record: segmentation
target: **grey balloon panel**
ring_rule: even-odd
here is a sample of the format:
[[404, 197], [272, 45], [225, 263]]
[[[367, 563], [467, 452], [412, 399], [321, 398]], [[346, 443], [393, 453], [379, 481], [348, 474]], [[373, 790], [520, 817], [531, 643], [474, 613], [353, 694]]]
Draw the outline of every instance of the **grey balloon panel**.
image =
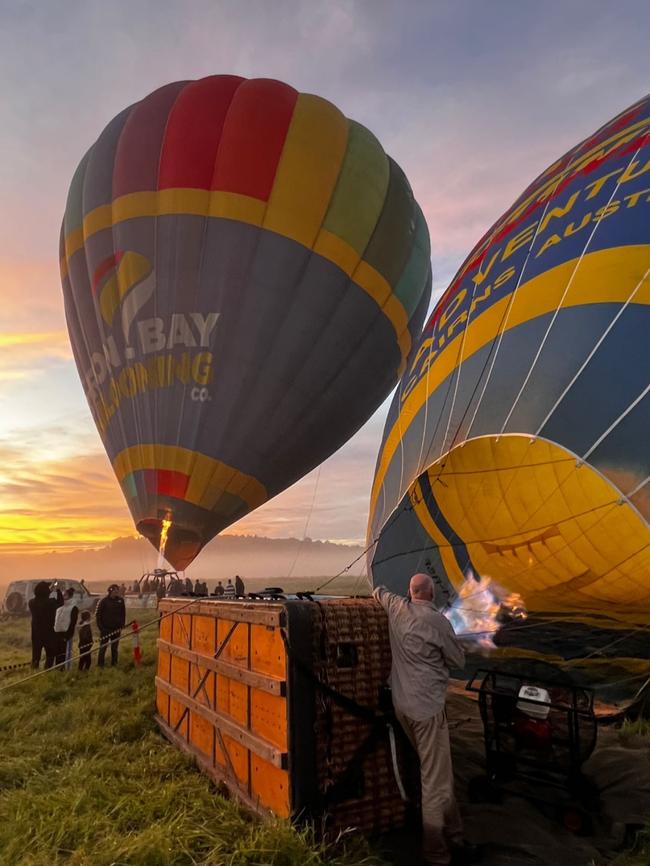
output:
[[456, 594], [454, 588], [445, 575], [445, 568], [437, 547], [421, 524], [415, 512], [411, 507], [407, 496], [405, 496], [384, 527], [371, 559], [371, 570], [374, 585], [384, 585], [392, 591], [402, 595], [406, 595], [410, 578], [414, 573], [435, 571], [438, 603], [443, 604], [448, 601], [452, 601]]
[[[71, 263], [72, 292], [85, 335], [72, 323], [73, 343], [81, 372], [86, 372], [89, 355], [112, 335], [121, 356], [126, 347], [117, 316], [110, 329], [96, 312], [88, 274], [117, 249], [138, 251], [155, 263], [156, 291], [132, 327], [136, 345], [142, 320], [162, 319], [167, 334], [172, 314], [220, 314], [205, 351], [213, 352], [214, 382], [209, 386], [210, 401], [191, 401], [191, 386], [178, 383], [163, 389], [154, 389], [122, 401], [103, 438], [111, 459], [125, 447], [143, 441], [182, 446], [203, 452], [258, 478], [272, 492], [278, 491], [316, 465], [357, 430], [392, 387], [400, 358], [392, 326], [373, 300], [334, 265], [285, 238], [242, 223], [191, 216], [129, 220], [88, 238], [85, 251], [78, 251]], [[179, 359], [187, 350], [185, 346], [172, 346], [163, 353]], [[194, 341], [199, 342], [198, 330], [190, 323]]]
[[82, 213], [89, 214], [97, 207], [111, 204], [113, 197], [113, 180], [115, 156], [120, 136], [133, 107], [130, 106], [115, 116], [105, 128], [90, 150], [89, 157], [85, 172], [82, 197], [83, 201]]
[[[463, 362], [454, 406], [454, 414], [445, 446], [449, 448], [455, 434], [456, 445], [466, 437], [479, 398], [479, 408], [469, 434], [472, 438], [483, 435], [492, 435], [500, 431], [528, 373], [551, 319], [550, 314], [531, 320], [504, 334], [484, 395], [483, 386], [493, 358], [488, 344]], [[578, 371], [617, 311], [617, 307], [608, 303], [560, 310], [538, 363], [531, 374], [520, 400], [505, 429], [505, 433], [534, 434], [567, 386]], [[403, 454], [397, 448], [384, 480], [385, 506], [376, 508], [369, 534], [375, 538], [384, 520], [391, 514], [405, 488], [440, 456], [456, 384], [457, 370], [444, 379], [429, 398], [427, 412], [427, 426], [422, 461], [418, 464], [422, 443], [425, 407], [421, 408], [402, 438]], [[566, 401], [574, 423], [560, 423], [561, 412], [553, 429], [552, 440], [581, 454], [586, 452], [595, 440], [593, 424], [584, 422], [591, 409], [584, 401]], [[598, 388], [597, 368], [588, 366], [577, 381], [584, 381], [583, 387]], [[634, 357], [639, 346], [634, 341], [615, 347], [623, 356]], [[632, 315], [646, 317], [646, 313], [638, 305]], [[396, 418], [397, 390], [390, 414]], [[575, 423], [575, 411], [581, 413], [581, 424]], [[403, 459], [404, 464], [402, 490], [400, 484]]]
[[[631, 304], [621, 314], [593, 354], [585, 370], [572, 386], [570, 395], [560, 404], [541, 432], [550, 439], [559, 439], [569, 448], [580, 455], [592, 446], [600, 434], [610, 428], [647, 387], [650, 377], [650, 307], [642, 304]], [[599, 315], [602, 333], [610, 325], [621, 308], [612, 304], [600, 304], [586, 309], [590, 316]], [[650, 428], [639, 425], [637, 429], [636, 443], [628, 443], [635, 452], [644, 447], [646, 455], [646, 468], [650, 462], [649, 448], [637, 431]], [[628, 447], [618, 450], [627, 456]], [[595, 339], [589, 349], [596, 349]], [[589, 423], [585, 425], [585, 412]]]

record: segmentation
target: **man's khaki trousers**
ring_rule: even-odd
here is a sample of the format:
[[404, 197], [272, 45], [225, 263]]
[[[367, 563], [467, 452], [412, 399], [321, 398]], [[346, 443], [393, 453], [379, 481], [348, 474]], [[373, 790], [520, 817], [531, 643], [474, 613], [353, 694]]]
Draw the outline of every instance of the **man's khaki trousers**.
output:
[[423, 854], [426, 861], [434, 866], [447, 866], [450, 861], [450, 846], [463, 844], [462, 825], [454, 793], [454, 784], [449, 735], [445, 708], [431, 718], [423, 721], [416, 721], [403, 714], [396, 707], [395, 714], [419, 756], [421, 779], [421, 801], [423, 832]]

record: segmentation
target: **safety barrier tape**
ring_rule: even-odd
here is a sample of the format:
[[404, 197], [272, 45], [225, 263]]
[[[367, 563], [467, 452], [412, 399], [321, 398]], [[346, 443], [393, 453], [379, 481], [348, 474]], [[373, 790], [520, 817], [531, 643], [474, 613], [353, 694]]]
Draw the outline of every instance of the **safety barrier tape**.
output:
[[0, 666], [0, 672], [11, 671], [31, 666], [31, 661], [25, 662]]
[[[76, 654], [66, 661], [55, 664], [48, 668], [36, 670], [31, 674], [21, 679], [11, 681], [0, 687], [1, 692], [48, 673], [51, 671], [59, 669], [78, 661], [82, 654]], [[140, 632], [153, 625], [158, 625], [164, 619], [177, 613], [198, 602], [204, 601], [204, 597], [196, 597], [187, 603], [176, 609], [167, 613], [157, 616], [153, 619], [138, 628]], [[132, 625], [133, 619], [125, 624], [124, 628], [116, 630], [103, 636], [109, 640], [104, 643], [104, 647], [108, 647], [115, 639], [119, 640], [122, 633], [128, 626]], [[93, 648], [90, 652], [98, 652], [100, 647], [93, 644]], [[21, 667], [31, 666], [31, 662], [21, 663]], [[102, 641], [102, 636], [100, 636], [100, 642]]]

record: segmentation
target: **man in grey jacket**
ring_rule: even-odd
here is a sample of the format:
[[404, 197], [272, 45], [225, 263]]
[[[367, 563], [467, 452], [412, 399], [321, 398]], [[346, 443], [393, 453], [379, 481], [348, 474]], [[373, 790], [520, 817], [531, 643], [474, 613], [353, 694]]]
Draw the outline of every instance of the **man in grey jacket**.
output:
[[424, 859], [432, 866], [447, 866], [452, 860], [452, 851], [464, 851], [461, 821], [455, 797], [449, 736], [445, 706], [450, 667], [464, 668], [465, 655], [449, 621], [434, 608], [434, 584], [428, 574], [416, 574], [411, 578], [408, 599], [395, 595], [382, 586], [376, 588], [372, 594], [387, 612], [392, 659], [390, 682], [395, 713], [417, 753], [420, 761]]

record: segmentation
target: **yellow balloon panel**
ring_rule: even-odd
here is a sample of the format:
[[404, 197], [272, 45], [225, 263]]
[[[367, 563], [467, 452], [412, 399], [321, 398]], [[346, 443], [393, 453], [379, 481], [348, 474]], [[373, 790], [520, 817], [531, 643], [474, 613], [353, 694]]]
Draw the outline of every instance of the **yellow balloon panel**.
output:
[[464, 577], [457, 564], [451, 564], [453, 544], [449, 540], [449, 529], [463, 541], [475, 570], [490, 577], [511, 592], [520, 592], [531, 610], [596, 609], [611, 601], [619, 607], [650, 609], [650, 588], [643, 576], [650, 568], [650, 530], [637, 511], [602, 474], [558, 445], [542, 439], [522, 435], [480, 436], [456, 447], [428, 470], [428, 479], [438, 508], [433, 514], [418, 491], [419, 481], [412, 486], [411, 498], [421, 523], [439, 548], [456, 589]]

